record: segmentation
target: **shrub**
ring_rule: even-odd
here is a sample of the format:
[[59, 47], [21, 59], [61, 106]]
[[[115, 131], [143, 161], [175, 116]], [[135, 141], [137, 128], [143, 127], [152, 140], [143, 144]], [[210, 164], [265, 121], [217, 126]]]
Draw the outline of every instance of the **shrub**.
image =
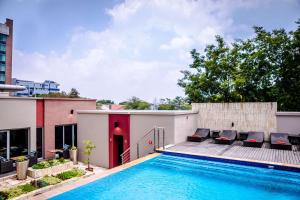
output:
[[54, 185], [59, 183], [62, 181], [58, 178], [53, 176], [46, 176], [42, 178], [37, 181], [37, 186], [40, 188], [50, 185]]
[[52, 159], [54, 160], [50, 160], [47, 162], [51, 165], [49, 166], [55, 166], [60, 164], [62, 163], [58, 160], [56, 159]]
[[38, 163], [33, 165], [32, 168], [35, 169], [43, 169], [47, 168], [61, 164], [68, 162], [70, 160], [66, 160], [62, 158], [58, 159], [55, 159], [46, 161], [42, 161]]
[[33, 191], [37, 189], [36, 187], [30, 184], [24, 184], [26, 185], [21, 185], [16, 187], [1, 191], [0, 192], [0, 199], [11, 199], [19, 196], [26, 193]]
[[32, 168], [35, 169], [42, 169], [47, 168], [51, 166], [48, 161], [42, 161], [38, 163], [33, 165]]
[[16, 158], [16, 162], [22, 162], [27, 160], [27, 157], [23, 156], [19, 156]]
[[60, 173], [56, 175], [56, 177], [62, 180], [64, 180], [71, 179], [71, 178], [83, 176], [85, 173], [85, 171], [77, 168], [74, 168], [74, 169]]

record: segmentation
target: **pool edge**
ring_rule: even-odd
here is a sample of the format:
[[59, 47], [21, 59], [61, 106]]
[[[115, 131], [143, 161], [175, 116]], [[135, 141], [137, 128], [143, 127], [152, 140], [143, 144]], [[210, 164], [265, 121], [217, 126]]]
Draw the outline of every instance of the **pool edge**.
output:
[[229, 157], [219, 156], [215, 156], [204, 154], [196, 154], [183, 152], [179, 151], [161, 150], [157, 150], [158, 153], [161, 153], [165, 155], [170, 155], [182, 157], [200, 159], [204, 160], [220, 162], [224, 162], [233, 164], [237, 164], [247, 166], [251, 166], [263, 168], [271, 168], [273, 169], [287, 171], [300, 173], [300, 166], [281, 163], [277, 163], [264, 161], [253, 160], [245, 159], [240, 159]]

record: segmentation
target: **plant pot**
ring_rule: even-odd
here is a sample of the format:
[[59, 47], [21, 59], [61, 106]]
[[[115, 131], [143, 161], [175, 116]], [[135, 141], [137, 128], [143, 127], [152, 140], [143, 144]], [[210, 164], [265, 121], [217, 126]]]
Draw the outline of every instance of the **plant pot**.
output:
[[78, 163], [77, 158], [77, 150], [69, 150], [70, 158], [72, 162], [73, 160], [73, 164], [77, 164]]
[[29, 162], [28, 160], [24, 160], [26, 161], [16, 162], [16, 163], [17, 179], [20, 180], [25, 180], [27, 177], [27, 171]]
[[93, 168], [91, 166], [90, 168], [86, 168], [87, 171], [93, 172]]

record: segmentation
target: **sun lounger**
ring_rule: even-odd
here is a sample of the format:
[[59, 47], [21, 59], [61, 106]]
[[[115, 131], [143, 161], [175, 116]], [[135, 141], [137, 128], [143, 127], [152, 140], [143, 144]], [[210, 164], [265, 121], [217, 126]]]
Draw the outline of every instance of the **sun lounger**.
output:
[[232, 144], [236, 138], [237, 134], [237, 131], [235, 130], [224, 130], [220, 133], [220, 137], [216, 138], [215, 139], [215, 143], [218, 144]]
[[255, 132], [252, 131], [248, 132], [248, 134], [247, 139], [243, 141], [243, 146], [250, 147], [256, 147], [261, 148], [263, 144], [264, 140], [264, 132]]
[[271, 148], [274, 149], [275, 149], [292, 150], [292, 146], [288, 139], [288, 133], [272, 133], [270, 134], [271, 138]]
[[188, 141], [197, 142], [201, 142], [205, 140], [210, 137], [210, 129], [202, 128], [198, 128], [194, 134], [195, 135], [189, 136], [187, 138]]

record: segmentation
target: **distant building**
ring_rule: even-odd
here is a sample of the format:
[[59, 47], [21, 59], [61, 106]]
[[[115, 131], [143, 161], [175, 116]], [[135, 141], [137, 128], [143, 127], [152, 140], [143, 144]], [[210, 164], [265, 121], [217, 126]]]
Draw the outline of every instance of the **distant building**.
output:
[[113, 104], [104, 104], [96, 107], [98, 108], [96, 109], [101, 110], [125, 110], [125, 105]]
[[26, 90], [22, 91], [15, 92], [14, 95], [15, 96], [33, 96], [37, 95], [42, 94], [56, 93], [60, 91], [59, 86], [59, 84], [55, 82], [50, 80], [46, 80], [42, 83], [34, 82], [35, 81], [22, 80], [14, 78], [13, 79], [13, 85], [17, 85], [26, 87]]
[[0, 84], [11, 84], [12, 80], [12, 57], [13, 29], [13, 20], [7, 19], [6, 18], [6, 22], [4, 24], [0, 23]]

